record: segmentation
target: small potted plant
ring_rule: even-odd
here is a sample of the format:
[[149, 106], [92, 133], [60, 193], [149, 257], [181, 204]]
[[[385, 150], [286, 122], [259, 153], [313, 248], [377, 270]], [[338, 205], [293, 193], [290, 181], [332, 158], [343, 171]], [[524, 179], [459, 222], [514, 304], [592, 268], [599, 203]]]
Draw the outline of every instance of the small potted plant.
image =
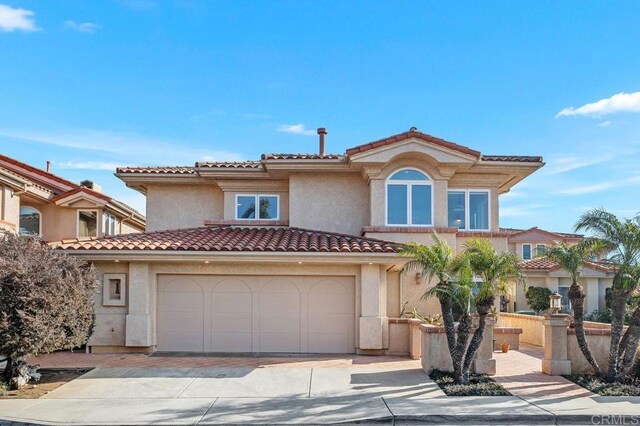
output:
[[507, 353], [509, 351], [510, 345], [505, 342], [507, 341], [503, 341], [503, 344], [502, 342], [501, 347], [502, 353]]

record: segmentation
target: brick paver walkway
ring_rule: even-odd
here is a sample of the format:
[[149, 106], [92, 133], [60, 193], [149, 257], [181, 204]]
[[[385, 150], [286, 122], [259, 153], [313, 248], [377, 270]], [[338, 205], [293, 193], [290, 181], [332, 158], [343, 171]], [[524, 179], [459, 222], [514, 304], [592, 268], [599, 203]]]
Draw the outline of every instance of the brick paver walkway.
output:
[[560, 376], [550, 376], [541, 372], [541, 361], [543, 357], [543, 348], [536, 346], [521, 343], [518, 351], [512, 350], [507, 353], [495, 352], [496, 364], [496, 375], [494, 379], [500, 383], [514, 396], [535, 398], [548, 397], [560, 398], [567, 397], [591, 397], [596, 395]]
[[218, 367], [225, 368], [265, 368], [269, 367], [288, 368], [364, 368], [393, 370], [421, 368], [420, 361], [409, 359], [405, 357], [379, 356], [299, 356], [266, 357], [218, 356], [183, 356], [155, 354], [151, 356], [144, 354], [89, 354], [78, 352], [57, 352], [28, 359], [30, 364], [39, 364], [41, 368], [82, 368], [105, 367], [143, 367], [178, 368]]

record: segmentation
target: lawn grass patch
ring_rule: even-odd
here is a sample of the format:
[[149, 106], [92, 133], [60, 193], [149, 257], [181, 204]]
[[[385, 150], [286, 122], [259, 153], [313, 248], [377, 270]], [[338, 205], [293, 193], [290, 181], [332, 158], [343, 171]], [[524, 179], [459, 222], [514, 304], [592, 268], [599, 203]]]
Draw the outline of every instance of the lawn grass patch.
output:
[[640, 380], [630, 383], [620, 384], [622, 383], [608, 383], [592, 375], [566, 375], [564, 377], [578, 385], [596, 394], [603, 396], [640, 396]]
[[467, 385], [456, 384], [451, 373], [438, 370], [433, 370], [429, 376], [444, 391], [447, 396], [511, 396], [511, 394], [501, 385], [486, 375], [474, 374], [470, 375], [470, 383]]

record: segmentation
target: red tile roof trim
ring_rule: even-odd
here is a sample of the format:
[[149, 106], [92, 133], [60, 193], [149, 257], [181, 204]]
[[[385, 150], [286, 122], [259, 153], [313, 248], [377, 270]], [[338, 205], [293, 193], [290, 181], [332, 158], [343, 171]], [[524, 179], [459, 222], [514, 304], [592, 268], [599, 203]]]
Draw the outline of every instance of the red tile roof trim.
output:
[[481, 154], [480, 152], [458, 144], [417, 131], [412, 130], [399, 134], [347, 149], [346, 154], [349, 156], [368, 151], [383, 146], [393, 144], [409, 139], [414, 138], [422, 140], [439, 146], [458, 151], [465, 154], [480, 158]]
[[154, 166], [150, 167], [142, 166], [125, 166], [116, 168], [116, 173], [120, 173], [125, 174], [125, 173], [146, 174], [195, 174], [194, 167], [190, 166]]
[[64, 192], [59, 194], [51, 199], [55, 202], [59, 200], [78, 193], [84, 193], [104, 200], [108, 202], [112, 201], [112, 198], [101, 193], [97, 192], [85, 187], [80, 186], [70, 191]]
[[269, 153], [267, 154], [262, 154], [261, 159], [264, 160], [340, 160], [344, 158], [344, 155], [334, 154], [326, 154], [322, 155], [318, 154], [306, 154], [298, 153], [300, 154], [290, 153]]
[[296, 228], [264, 228], [204, 227], [121, 235], [83, 240], [73, 239], [50, 244], [62, 250], [94, 250], [125, 251], [132, 250], [230, 252], [305, 252], [350, 253], [397, 253], [398, 245], [391, 242], [348, 235]]
[[[540, 257], [529, 260], [523, 261], [522, 265], [525, 270], [535, 270], [550, 271], [560, 269], [562, 268], [559, 264], [544, 257]], [[589, 261], [584, 263], [584, 266], [588, 267], [604, 272], [614, 272], [615, 270], [614, 266], [608, 263], [604, 262], [593, 262]]]
[[261, 168], [261, 161], [240, 161], [238, 162], [197, 162], [195, 165], [196, 168], [230, 168], [234, 169], [251, 168]]
[[[4, 162], [9, 164], [10, 166], [5, 165], [4, 167], [14, 166], [33, 175], [37, 175], [41, 178], [53, 180], [57, 183], [64, 185], [64, 187], [56, 186], [45, 180], [39, 180], [40, 183], [46, 185], [55, 187], [59, 190], [66, 190], [71, 189], [69, 187], [73, 188], [78, 186], [78, 184], [67, 180], [49, 172], [37, 168], [9, 157], [0, 154], [0, 165]], [[20, 171], [14, 169], [13, 172], [20, 175]], [[34, 176], [29, 176], [29, 178], [34, 178]]]
[[543, 157], [539, 156], [530, 156], [508, 155], [482, 155], [481, 158], [482, 161], [510, 162], [520, 162], [543, 163]]

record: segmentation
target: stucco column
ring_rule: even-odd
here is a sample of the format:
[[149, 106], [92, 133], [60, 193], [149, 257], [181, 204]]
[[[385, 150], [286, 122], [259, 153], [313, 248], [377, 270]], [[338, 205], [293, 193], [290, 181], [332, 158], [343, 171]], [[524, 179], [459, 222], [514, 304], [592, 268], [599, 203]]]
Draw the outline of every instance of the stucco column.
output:
[[386, 203], [385, 199], [386, 195], [385, 190], [385, 181], [384, 179], [372, 177], [369, 184], [370, 188], [370, 222], [371, 226], [385, 226], [385, 220], [386, 214], [385, 207]]
[[448, 181], [444, 179], [434, 180], [433, 195], [433, 202], [434, 204], [433, 209], [434, 213], [433, 224], [437, 227], [448, 227]]
[[408, 320], [409, 330], [409, 355], [411, 359], [420, 359], [421, 355], [421, 334], [420, 325], [422, 324], [422, 320], [412, 318]]
[[386, 271], [380, 265], [361, 265], [361, 316], [359, 319], [359, 349], [383, 349], [388, 339], [388, 319], [386, 316]]
[[554, 292], [558, 292], [559, 288], [559, 281], [558, 277], [546, 277], [545, 280], [546, 286], [552, 293]]
[[[494, 327], [496, 323], [496, 318], [492, 316], [487, 316], [483, 335], [483, 339], [478, 349], [474, 363], [474, 371], [479, 374], [495, 375], [496, 371], [496, 361], [493, 357], [493, 353]], [[472, 318], [474, 329], [478, 327], [479, 323], [479, 316], [475, 313]]]
[[20, 197], [14, 194], [14, 192], [10, 187], [0, 186], [0, 229], [4, 229], [12, 231], [18, 231], [19, 219]]
[[599, 309], [599, 282], [598, 278], [586, 278], [586, 283], [585, 287], [587, 295], [586, 296], [586, 304], [585, 308], [586, 310], [585, 314], [588, 314]]
[[552, 315], [546, 315], [543, 321], [544, 331], [544, 357], [542, 363], [542, 371], [549, 375], [560, 375], [571, 374], [571, 363], [568, 359], [568, 342], [567, 329], [569, 322], [569, 315], [565, 314], [554, 314]]
[[133, 262], [129, 264], [129, 288], [128, 313], [126, 317], [126, 346], [137, 347], [147, 347], [152, 345], [152, 334], [151, 303], [153, 299], [151, 293], [151, 279], [148, 263], [143, 263]]

